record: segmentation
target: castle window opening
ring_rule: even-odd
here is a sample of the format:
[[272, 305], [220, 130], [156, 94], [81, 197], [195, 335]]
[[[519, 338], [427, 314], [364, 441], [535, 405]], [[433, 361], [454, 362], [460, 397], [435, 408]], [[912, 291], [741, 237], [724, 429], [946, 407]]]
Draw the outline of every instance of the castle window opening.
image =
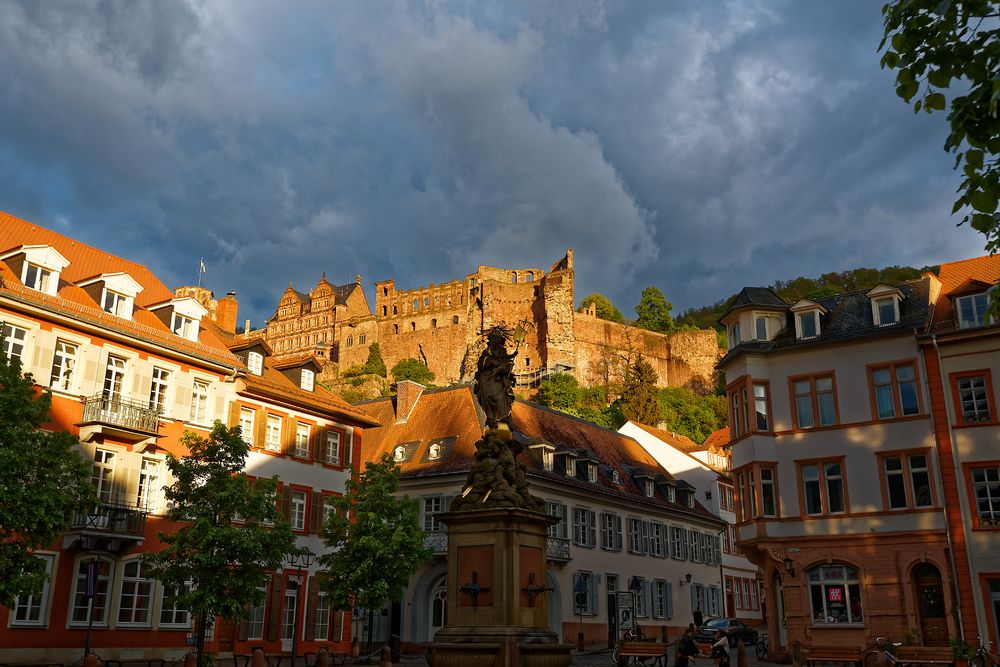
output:
[[397, 306], [395, 305], [393, 305], [392, 309], [392, 313], [393, 315], [397, 315]]
[[525, 280], [525, 282], [533, 282], [534, 278], [533, 272], [528, 271], [526, 275]]
[[388, 289], [387, 287], [383, 287], [383, 296], [387, 296], [388, 294]]
[[411, 322], [411, 329], [412, 331], [416, 331], [416, 324], [415, 322]]
[[525, 358], [525, 367], [530, 366], [530, 358], [526, 357]]
[[452, 323], [456, 325], [459, 324], [460, 319], [458, 315], [454, 315], [452, 318]]
[[430, 299], [427, 297], [425, 297], [424, 300], [424, 307], [429, 307], [430, 303]]
[[512, 272], [511, 275], [511, 283], [517, 283], [517, 274]]
[[382, 308], [382, 315], [385, 316], [387, 315], [387, 306], [383, 305]]
[[449, 308], [452, 304], [452, 299], [449, 297], [446, 302], [446, 304]]
[[412, 306], [412, 310], [413, 312], [417, 312], [419, 305], [419, 299], [414, 299]]
[[359, 345], [361, 345], [365, 344], [366, 340], [366, 334], [360, 334], [359, 337]]
[[431, 326], [432, 328], [436, 328], [437, 326], [437, 320], [432, 318], [431, 322]]
[[346, 342], [347, 346], [349, 347], [353, 346], [353, 335], [348, 335]]

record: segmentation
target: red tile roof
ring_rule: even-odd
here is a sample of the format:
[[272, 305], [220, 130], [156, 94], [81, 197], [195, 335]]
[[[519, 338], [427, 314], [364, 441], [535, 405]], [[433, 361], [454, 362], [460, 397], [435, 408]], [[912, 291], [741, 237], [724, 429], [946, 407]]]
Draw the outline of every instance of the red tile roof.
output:
[[[13, 300], [33, 305], [113, 331], [130, 335], [155, 344], [236, 368], [241, 364], [208, 327], [201, 327], [198, 342], [190, 341], [172, 333], [166, 325], [145, 307], [174, 298], [173, 293], [144, 266], [110, 254], [0, 211], [0, 255], [23, 245], [47, 245], [53, 247], [70, 262], [61, 272], [56, 297], [25, 287], [6, 263], [0, 260], [0, 294]], [[144, 290], [135, 297], [133, 319], [129, 320], [106, 313], [83, 288], [77, 287], [75, 283], [100, 274], [125, 272], [142, 286]]]
[[730, 443], [730, 430], [728, 426], [715, 431], [708, 436], [703, 444], [703, 447], [709, 449], [719, 449]]
[[[474, 459], [475, 443], [482, 437], [484, 424], [470, 387], [465, 385], [443, 389], [424, 391], [406, 422], [397, 422], [393, 398], [378, 399], [355, 406], [381, 422], [384, 426], [364, 431], [363, 452], [364, 460], [375, 460], [385, 454], [391, 455], [398, 444], [415, 443], [414, 450], [401, 466], [404, 478], [468, 472]], [[641, 445], [632, 438], [589, 422], [521, 400], [515, 402], [512, 412], [512, 426], [516, 440], [527, 445], [542, 442], [555, 446], [557, 453], [572, 450], [594, 454], [599, 462], [599, 481], [596, 489], [603, 493], [644, 503], [674, 508], [708, 517], [713, 516], [697, 502], [693, 509], [661, 498], [647, 498], [631, 476], [634, 471], [648, 471], [663, 481], [674, 480]], [[524, 452], [519, 459], [528, 467], [529, 476], [549, 479], [590, 492], [595, 491], [595, 485], [543, 469], [536, 458]], [[431, 441], [451, 436], [456, 438], [444, 457], [436, 461], [427, 460], [426, 453]], [[621, 484], [616, 485], [611, 482], [611, 470], [617, 470]]]
[[977, 257], [940, 265], [938, 277], [941, 282], [941, 288], [934, 311], [933, 327], [936, 331], [954, 327], [955, 314], [952, 299], [948, 297], [971, 281], [976, 281], [990, 285], [995, 284], [1000, 278], [1000, 254]]

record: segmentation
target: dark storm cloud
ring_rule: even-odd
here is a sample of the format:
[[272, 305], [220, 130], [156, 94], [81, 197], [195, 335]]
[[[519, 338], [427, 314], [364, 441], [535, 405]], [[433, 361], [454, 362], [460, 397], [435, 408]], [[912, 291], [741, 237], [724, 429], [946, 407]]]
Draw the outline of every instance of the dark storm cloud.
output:
[[862, 0], [836, 3], [566, 2], [429, 2], [425, 4], [182, 2], [2, 3], [0, 11], [0, 208], [143, 262], [172, 285], [195, 281], [199, 256], [210, 266], [205, 282], [219, 293], [239, 288], [242, 314], [260, 324], [289, 280], [308, 290], [325, 270], [335, 282], [392, 278], [403, 288], [461, 277], [479, 264], [546, 267], [571, 246], [577, 253], [578, 296], [602, 290], [628, 312], [643, 286], [656, 283], [680, 307], [711, 302], [747, 285], [864, 265], [935, 263], [980, 253], [980, 237], [950, 224], [950, 201], [957, 180], [943, 151], [944, 121], [912, 113], [892, 95], [891, 74], [879, 70], [875, 50], [881, 32], [878, 4]]

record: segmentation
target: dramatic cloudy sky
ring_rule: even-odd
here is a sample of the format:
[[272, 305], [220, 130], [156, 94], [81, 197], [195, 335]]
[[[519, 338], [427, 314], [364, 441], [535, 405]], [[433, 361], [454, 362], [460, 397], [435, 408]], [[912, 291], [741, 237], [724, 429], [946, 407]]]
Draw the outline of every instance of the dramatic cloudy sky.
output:
[[196, 281], [199, 256], [209, 266], [204, 282], [219, 294], [238, 289], [243, 316], [260, 325], [289, 281], [308, 290], [323, 272], [340, 284], [361, 273], [370, 296], [374, 280], [392, 278], [404, 289], [463, 277], [478, 264], [546, 268], [572, 246], [576, 252], [577, 298], [600, 290], [629, 314], [643, 287], [655, 283], [680, 309], [715, 301], [747, 285], [860, 266], [936, 263], [981, 254], [982, 239], [949, 216], [957, 176], [943, 150], [944, 119], [914, 113], [893, 95], [892, 75], [878, 69], [879, 2], [569, 0], [377, 2], [286, 1], [46, 2], [0, 0], [0, 209], [148, 265], [171, 286]]

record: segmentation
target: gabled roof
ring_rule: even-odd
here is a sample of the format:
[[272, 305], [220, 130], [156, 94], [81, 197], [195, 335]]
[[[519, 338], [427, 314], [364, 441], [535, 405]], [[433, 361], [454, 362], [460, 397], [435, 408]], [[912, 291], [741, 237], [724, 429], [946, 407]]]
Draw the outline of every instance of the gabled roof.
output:
[[321, 371], [323, 367], [315, 356], [309, 353], [304, 353], [274, 361], [270, 364], [277, 370], [285, 370], [291, 368], [296, 368], [310, 364], [314, 366], [317, 371]]
[[[56, 296], [47, 295], [25, 287], [6, 263], [0, 260], [0, 294], [13, 300], [38, 306], [50, 311], [182, 353], [189, 354], [229, 367], [239, 367], [240, 363], [209, 327], [200, 327], [199, 341], [190, 341], [173, 333], [158, 317], [148, 310], [148, 306], [173, 298], [174, 294], [145, 266], [113, 255], [6, 213], [0, 211], [0, 254], [23, 245], [50, 245], [70, 263], [61, 271]], [[125, 273], [143, 289], [135, 298], [132, 320], [107, 314], [82, 287], [75, 284], [99, 274]]]
[[938, 276], [941, 283], [941, 288], [934, 311], [933, 329], [937, 332], [955, 327], [955, 316], [953, 300], [949, 296], [960, 294], [964, 289], [974, 282], [984, 285], [995, 285], [1000, 278], [1000, 254], [984, 256], [942, 264]]
[[683, 435], [667, 431], [635, 421], [629, 421], [634, 425], [665, 443], [684, 453], [688, 453], [703, 449], [704, 447]]
[[[365, 431], [363, 442], [365, 460], [376, 460], [402, 443], [417, 443], [407, 461], [401, 464], [404, 479], [467, 472], [473, 464], [476, 442], [482, 437], [484, 422], [469, 385], [424, 391], [405, 422], [396, 422], [394, 400], [388, 397], [360, 403], [356, 407], [381, 422], [383, 426]], [[539, 460], [524, 452], [519, 459], [526, 465], [529, 476], [546, 479], [577, 488], [586, 493], [601, 493], [648, 504], [669, 507], [708, 518], [715, 518], [698, 503], [692, 508], [660, 498], [648, 498], [631, 477], [635, 469], [651, 470], [662, 482], [674, 480], [641, 445], [632, 438], [589, 422], [518, 399], [512, 409], [513, 437], [527, 448], [534, 444], [547, 443], [554, 445], [557, 452], [588, 450], [599, 460], [597, 484], [586, 482], [557, 472], [543, 470]], [[427, 460], [426, 451], [433, 439], [454, 436], [456, 442], [440, 460]], [[612, 483], [612, 471], [618, 471], [619, 484]]]
[[744, 287], [719, 319], [723, 319], [733, 311], [749, 307], [756, 307], [771, 310], [788, 310], [788, 304], [770, 288], [752, 287]]
[[717, 430], [710, 434], [703, 443], [704, 449], [719, 449], [729, 444], [731, 439], [729, 426]]

